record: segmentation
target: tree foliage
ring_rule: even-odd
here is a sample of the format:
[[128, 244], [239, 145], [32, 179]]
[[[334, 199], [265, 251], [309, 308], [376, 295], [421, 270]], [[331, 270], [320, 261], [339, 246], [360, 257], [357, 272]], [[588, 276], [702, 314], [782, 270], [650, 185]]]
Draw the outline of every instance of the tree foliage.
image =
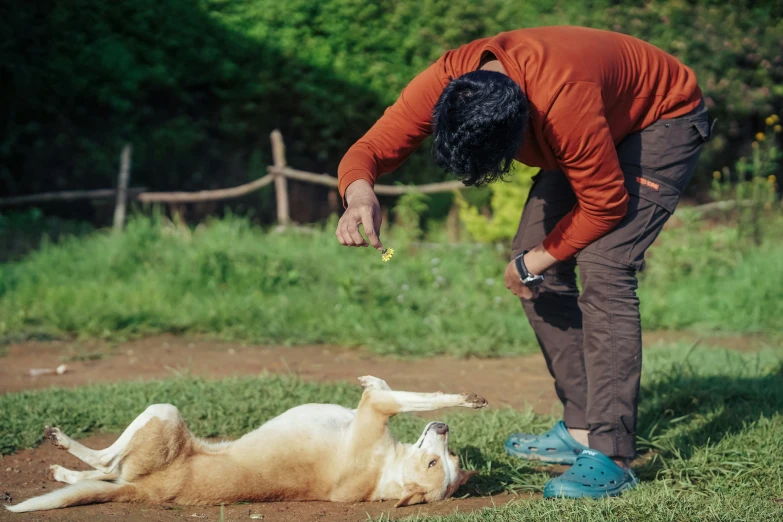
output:
[[[343, 152], [370, 127], [410, 79], [444, 51], [475, 38], [514, 28], [558, 24], [586, 25], [634, 34], [676, 55], [696, 70], [718, 124], [716, 138], [705, 152], [702, 171], [707, 174], [740, 156], [768, 114], [782, 110], [783, 98], [783, 3], [740, 0], [691, 2], [680, 0], [643, 2], [636, 0], [601, 1], [431, 0], [290, 0], [283, 2], [268, 0], [123, 0], [112, 2], [89, 0], [23, 2], [15, 0], [0, 6], [0, 82], [4, 95], [0, 107], [0, 193], [21, 193], [56, 189], [103, 187], [113, 184], [119, 150], [126, 140], [135, 146], [133, 182], [155, 188], [201, 189], [238, 183], [260, 175], [259, 169], [269, 162], [268, 132], [281, 128], [288, 144], [289, 162], [301, 168], [334, 172]], [[393, 179], [408, 182], [441, 179], [445, 176], [431, 165], [426, 145]]]

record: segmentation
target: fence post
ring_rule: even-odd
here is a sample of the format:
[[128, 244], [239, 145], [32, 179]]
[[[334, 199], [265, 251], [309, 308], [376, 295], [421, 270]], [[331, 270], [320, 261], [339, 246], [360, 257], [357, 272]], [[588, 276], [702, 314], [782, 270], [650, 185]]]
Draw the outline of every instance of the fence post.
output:
[[[289, 202], [286, 177], [283, 174], [275, 173], [275, 188], [277, 212], [277, 221], [279, 226], [286, 226], [290, 223]], [[275, 167], [286, 167], [285, 151], [285, 147], [282, 135], [279, 130], [274, 130], [270, 135], [272, 145], [273, 161]]]
[[126, 214], [127, 196], [127, 190], [129, 182], [131, 163], [132, 146], [126, 143], [121, 154], [120, 168], [118, 180], [116, 199], [116, 203], [113, 222], [113, 228], [115, 232], [120, 231], [124, 228]]

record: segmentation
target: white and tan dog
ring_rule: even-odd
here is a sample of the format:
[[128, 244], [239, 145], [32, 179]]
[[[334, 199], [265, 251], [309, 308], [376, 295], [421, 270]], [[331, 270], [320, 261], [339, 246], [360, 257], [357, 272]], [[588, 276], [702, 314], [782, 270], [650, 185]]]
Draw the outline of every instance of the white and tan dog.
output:
[[67, 451], [95, 469], [91, 471], [71, 471], [56, 465], [51, 467], [55, 479], [72, 485], [6, 508], [14, 512], [27, 512], [106, 502], [177, 503], [187, 505], [212, 505], [245, 501], [367, 501], [393, 499], [401, 506], [438, 501], [449, 497], [476, 472], [461, 470], [458, 457], [448, 449], [448, 425], [438, 422], [429, 423], [416, 444], [404, 444], [395, 440], [388, 429], [388, 418], [399, 413], [427, 411], [450, 407], [484, 408], [487, 400], [474, 394], [419, 393], [394, 391], [381, 379], [367, 376], [359, 378], [365, 390], [355, 411], [337, 405], [309, 404], [293, 408], [233, 442], [211, 443], [192, 436], [175, 406], [154, 404], [136, 418], [114, 444], [103, 450], [92, 450], [73, 440], [56, 428], [46, 428], [46, 436], [58, 447]]

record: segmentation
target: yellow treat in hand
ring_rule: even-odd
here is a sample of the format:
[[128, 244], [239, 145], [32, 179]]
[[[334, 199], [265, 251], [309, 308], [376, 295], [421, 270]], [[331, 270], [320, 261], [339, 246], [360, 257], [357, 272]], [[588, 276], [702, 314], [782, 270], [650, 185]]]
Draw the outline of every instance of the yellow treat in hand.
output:
[[387, 248], [382, 251], [382, 260], [383, 262], [387, 262], [392, 258], [394, 253], [394, 249], [392, 248]]

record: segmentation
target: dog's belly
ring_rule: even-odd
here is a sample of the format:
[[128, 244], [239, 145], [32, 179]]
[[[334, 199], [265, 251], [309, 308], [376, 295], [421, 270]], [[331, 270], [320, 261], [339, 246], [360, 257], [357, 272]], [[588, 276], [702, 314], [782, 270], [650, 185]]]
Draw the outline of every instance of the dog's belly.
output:
[[[229, 445], [223, 465], [227, 466], [226, 470], [234, 468], [234, 473], [218, 473], [223, 477], [217, 481], [214, 473], [200, 477], [213, 484], [217, 482], [230, 483], [230, 489], [235, 496], [232, 500], [329, 500], [330, 493], [341, 479], [347, 449], [348, 431], [355, 416], [355, 411], [337, 405], [321, 404], [309, 404], [292, 408]], [[204, 468], [215, 470], [216, 462], [212, 461], [211, 465]]]
[[337, 405], [327, 404], [305, 404], [291, 409], [268, 421], [257, 429], [247, 434], [237, 441], [235, 445], [242, 445], [256, 441], [264, 441], [270, 438], [287, 437], [301, 441], [308, 438], [314, 443], [321, 443], [334, 444], [337, 437], [339, 441], [350, 427], [355, 415], [355, 411]]

